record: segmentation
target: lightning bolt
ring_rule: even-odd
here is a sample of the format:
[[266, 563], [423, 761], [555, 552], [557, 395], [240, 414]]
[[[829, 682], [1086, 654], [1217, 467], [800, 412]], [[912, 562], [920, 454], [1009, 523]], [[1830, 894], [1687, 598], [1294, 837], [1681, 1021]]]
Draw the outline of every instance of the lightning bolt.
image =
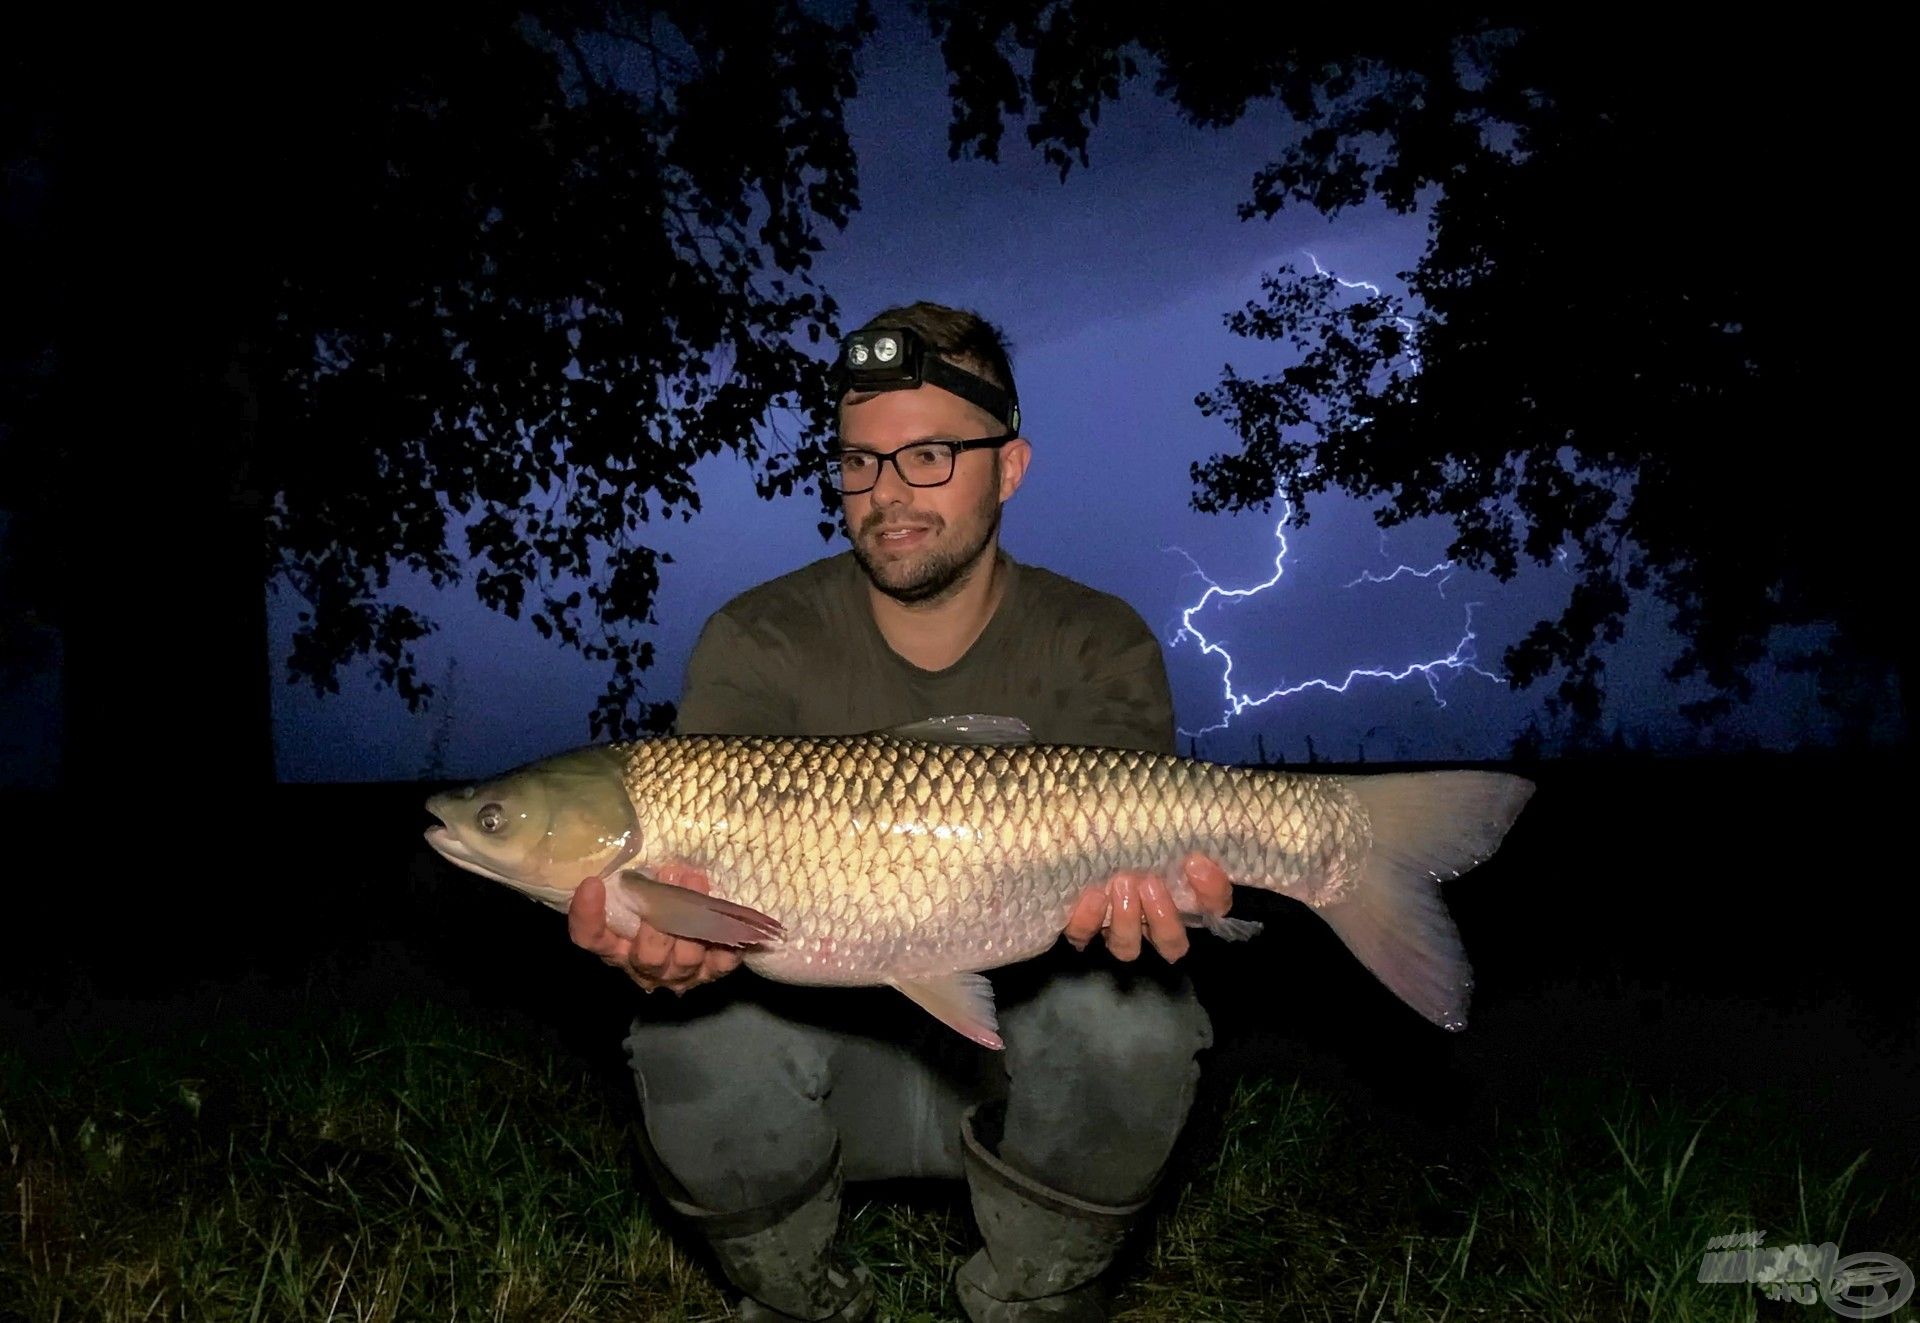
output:
[[[1462, 633], [1448, 653], [1396, 667], [1355, 667], [1339, 680], [1316, 677], [1277, 687], [1259, 696], [1236, 689], [1233, 677], [1234, 658], [1222, 644], [1211, 639], [1195, 624], [1195, 617], [1216, 599], [1244, 600], [1276, 587], [1284, 576], [1288, 544], [1285, 531], [1292, 510], [1287, 505], [1273, 533], [1278, 544], [1273, 574], [1264, 582], [1245, 588], [1225, 588], [1208, 576], [1190, 554], [1175, 546], [1165, 550], [1184, 556], [1207, 587], [1198, 600], [1181, 611], [1180, 626], [1169, 643], [1173, 647], [1192, 640], [1203, 654], [1222, 661], [1221, 690], [1226, 706], [1219, 721], [1193, 731], [1182, 727], [1178, 733], [1191, 739], [1225, 729], [1244, 711], [1314, 689], [1345, 695], [1358, 680], [1380, 680], [1397, 683], [1419, 676], [1424, 679], [1438, 707], [1448, 706], [1439, 688], [1440, 674], [1466, 671], [1504, 685], [1504, 676], [1478, 665], [1473, 612], [1481, 603], [1465, 603]], [[1365, 573], [1343, 586], [1350, 588], [1362, 583], [1388, 583], [1404, 574], [1423, 579], [1452, 571], [1450, 560], [1422, 571], [1403, 565], [1385, 576]]]
[[[1386, 298], [1384, 291], [1376, 284], [1366, 281], [1347, 280], [1324, 268], [1313, 253], [1304, 249], [1300, 251], [1312, 262], [1316, 274], [1350, 290], [1365, 290], [1374, 298]], [[1414, 322], [1397, 312], [1391, 315], [1393, 321], [1407, 333], [1407, 357], [1411, 371], [1417, 375], [1421, 370], [1421, 362], [1416, 347]]]
[[[1438, 707], [1448, 706], [1438, 684], [1442, 673], [1469, 672], [1504, 685], [1504, 677], [1478, 665], [1473, 612], [1480, 602], [1465, 603], [1462, 634], [1446, 654], [1398, 666], [1356, 667], [1339, 680], [1317, 677], [1277, 687], [1260, 696], [1235, 688], [1233, 657], [1224, 645], [1208, 637], [1194, 621], [1213, 601], [1244, 600], [1276, 588], [1284, 578], [1289, 547], [1286, 531], [1291, 515], [1290, 504], [1283, 504], [1281, 516], [1273, 531], [1277, 546], [1272, 575], [1258, 585], [1230, 589], [1213, 580], [1189, 553], [1175, 546], [1165, 550], [1183, 556], [1206, 587], [1199, 598], [1181, 611], [1179, 627], [1170, 641], [1170, 647], [1193, 641], [1204, 655], [1221, 660], [1221, 692], [1226, 705], [1219, 720], [1197, 730], [1181, 729], [1179, 733], [1191, 739], [1227, 728], [1244, 711], [1313, 689], [1345, 695], [1356, 682], [1372, 680], [1400, 683], [1418, 676], [1425, 681]], [[1449, 559], [1423, 569], [1401, 564], [1385, 575], [1366, 570], [1345, 584], [1344, 588], [1390, 583], [1403, 577], [1436, 580], [1442, 597], [1455, 565]], [[1386, 297], [1379, 286], [1370, 282], [1346, 280], [1325, 269], [1313, 253], [1302, 250], [1312, 263], [1315, 273], [1348, 289], [1363, 290], [1376, 299]], [[1420, 371], [1412, 321], [1395, 311], [1392, 319], [1408, 333], [1408, 361], [1414, 373]], [[1382, 555], [1386, 551], [1382, 533]]]
[[[1387, 575], [1379, 575], [1367, 570], [1343, 586], [1350, 588], [1364, 582], [1380, 584], [1389, 583], [1404, 574], [1412, 577], [1426, 579], [1438, 574], [1442, 576], [1439, 587], [1441, 597], [1445, 596], [1445, 584], [1450, 577], [1453, 566], [1452, 561], [1443, 561], [1425, 570], [1418, 570], [1406, 565], [1399, 566]], [[1386, 531], [1379, 532], [1379, 553], [1383, 559], [1389, 556]]]
[[1380, 575], [1368, 570], [1342, 586], [1350, 588], [1362, 583], [1383, 584], [1390, 583], [1404, 575], [1415, 578], [1428, 579], [1439, 573], [1443, 576], [1438, 585], [1441, 597], [1445, 595], [1444, 590], [1453, 568], [1452, 561], [1444, 561], [1425, 570], [1419, 570], [1402, 564], [1386, 575]]

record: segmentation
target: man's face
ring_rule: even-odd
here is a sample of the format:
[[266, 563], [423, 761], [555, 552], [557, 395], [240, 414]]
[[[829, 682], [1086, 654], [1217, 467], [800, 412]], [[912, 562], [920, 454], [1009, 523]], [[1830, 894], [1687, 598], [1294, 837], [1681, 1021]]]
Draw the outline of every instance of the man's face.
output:
[[[966, 581], [993, 543], [1002, 504], [1020, 484], [1030, 452], [1023, 439], [997, 450], [974, 450], [956, 455], [952, 480], [939, 487], [910, 487], [891, 464], [883, 464], [874, 489], [842, 497], [847, 532], [856, 557], [877, 589], [905, 603], [937, 601]], [[982, 410], [935, 386], [882, 392], [841, 407], [841, 444], [884, 453], [921, 440], [971, 440], [998, 434], [1005, 429]]]

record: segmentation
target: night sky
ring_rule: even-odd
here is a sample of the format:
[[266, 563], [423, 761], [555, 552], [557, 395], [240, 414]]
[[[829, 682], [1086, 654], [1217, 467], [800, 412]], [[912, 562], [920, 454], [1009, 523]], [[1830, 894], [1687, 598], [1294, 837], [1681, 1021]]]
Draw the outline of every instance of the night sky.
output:
[[[863, 54], [860, 95], [847, 114], [860, 161], [862, 206], [845, 232], [832, 236], [815, 272], [851, 327], [887, 304], [923, 297], [980, 311], [1007, 331], [1036, 461], [1002, 528], [1008, 551], [1126, 598], [1165, 640], [1180, 724], [1202, 756], [1228, 761], [1266, 753], [1353, 761], [1499, 759], [1530, 717], [1543, 723], [1550, 682], [1513, 692], [1497, 679], [1502, 649], [1562, 603], [1572, 579], [1552, 567], [1527, 567], [1513, 583], [1461, 571], [1371, 583], [1402, 565], [1425, 572], [1441, 562], [1449, 528], [1438, 520], [1381, 533], [1364, 507], [1332, 494], [1316, 501], [1310, 526], [1286, 529], [1285, 575], [1262, 596], [1214, 602], [1192, 622], [1234, 656], [1233, 689], [1250, 698], [1320, 677], [1339, 683], [1355, 668], [1398, 669], [1457, 653], [1477, 665], [1399, 682], [1356, 678], [1339, 694], [1312, 689], [1231, 715], [1221, 659], [1180, 634], [1182, 612], [1213, 583], [1242, 590], [1274, 577], [1279, 515], [1203, 516], [1190, 509], [1189, 464], [1232, 445], [1231, 431], [1193, 406], [1228, 363], [1257, 376], [1284, 365], [1275, 347], [1230, 336], [1221, 317], [1256, 296], [1261, 273], [1314, 258], [1335, 274], [1397, 291], [1424, 243], [1425, 219], [1372, 208], [1328, 220], [1303, 208], [1268, 221], [1240, 222], [1234, 209], [1290, 130], [1274, 108], [1257, 106], [1229, 130], [1193, 129], [1143, 86], [1106, 111], [1091, 140], [1092, 165], [1065, 181], [1011, 133], [1000, 164], [948, 161], [945, 74], [926, 34], [896, 17]], [[443, 594], [397, 577], [394, 596], [424, 606], [443, 628], [420, 648], [423, 675], [442, 689], [434, 710], [416, 715], [364, 674], [344, 673], [341, 695], [322, 698], [282, 680], [298, 600], [283, 591], [270, 601], [277, 773], [283, 781], [399, 780], [477, 775], [585, 742], [602, 669], [475, 603], [467, 586]], [[815, 497], [758, 501], [742, 463], [720, 457], [697, 470], [705, 510], [689, 524], [647, 529], [676, 560], [663, 571], [649, 697], [676, 697], [687, 653], [706, 615], [741, 590], [845, 546], [820, 540]], [[1646, 603], [1609, 657], [1609, 725], [1658, 747], [1798, 747], [1826, 737], [1808, 684], [1764, 675], [1756, 703], [1702, 734], [1687, 727], [1677, 709], [1705, 691], [1671, 685], [1660, 676], [1674, 643]], [[32, 780], [52, 726], [47, 687], [9, 698], [5, 750], [14, 781]]]

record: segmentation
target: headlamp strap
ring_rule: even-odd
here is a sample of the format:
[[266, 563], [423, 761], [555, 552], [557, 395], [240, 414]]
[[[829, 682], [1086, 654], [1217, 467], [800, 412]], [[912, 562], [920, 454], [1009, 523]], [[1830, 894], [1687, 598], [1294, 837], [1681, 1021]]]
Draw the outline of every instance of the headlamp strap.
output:
[[916, 332], [906, 327], [872, 327], [849, 336], [834, 367], [835, 394], [879, 392], [916, 388], [924, 383], [943, 389], [986, 411], [1015, 434], [1020, 430], [1020, 410], [1016, 397], [982, 377], [928, 351]]
[[1020, 413], [1017, 401], [1006, 392], [983, 378], [929, 353], [922, 360], [922, 375], [925, 382], [950, 392], [986, 411], [1014, 433], [1019, 431]]

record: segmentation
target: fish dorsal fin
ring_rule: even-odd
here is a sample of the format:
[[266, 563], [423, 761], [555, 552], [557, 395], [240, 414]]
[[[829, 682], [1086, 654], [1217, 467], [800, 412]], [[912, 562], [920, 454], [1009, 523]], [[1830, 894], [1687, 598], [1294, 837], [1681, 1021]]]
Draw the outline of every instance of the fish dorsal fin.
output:
[[964, 714], [929, 718], [877, 732], [897, 739], [972, 745], [1012, 745], [1033, 743], [1032, 733], [1024, 721], [1014, 717], [979, 714]]

